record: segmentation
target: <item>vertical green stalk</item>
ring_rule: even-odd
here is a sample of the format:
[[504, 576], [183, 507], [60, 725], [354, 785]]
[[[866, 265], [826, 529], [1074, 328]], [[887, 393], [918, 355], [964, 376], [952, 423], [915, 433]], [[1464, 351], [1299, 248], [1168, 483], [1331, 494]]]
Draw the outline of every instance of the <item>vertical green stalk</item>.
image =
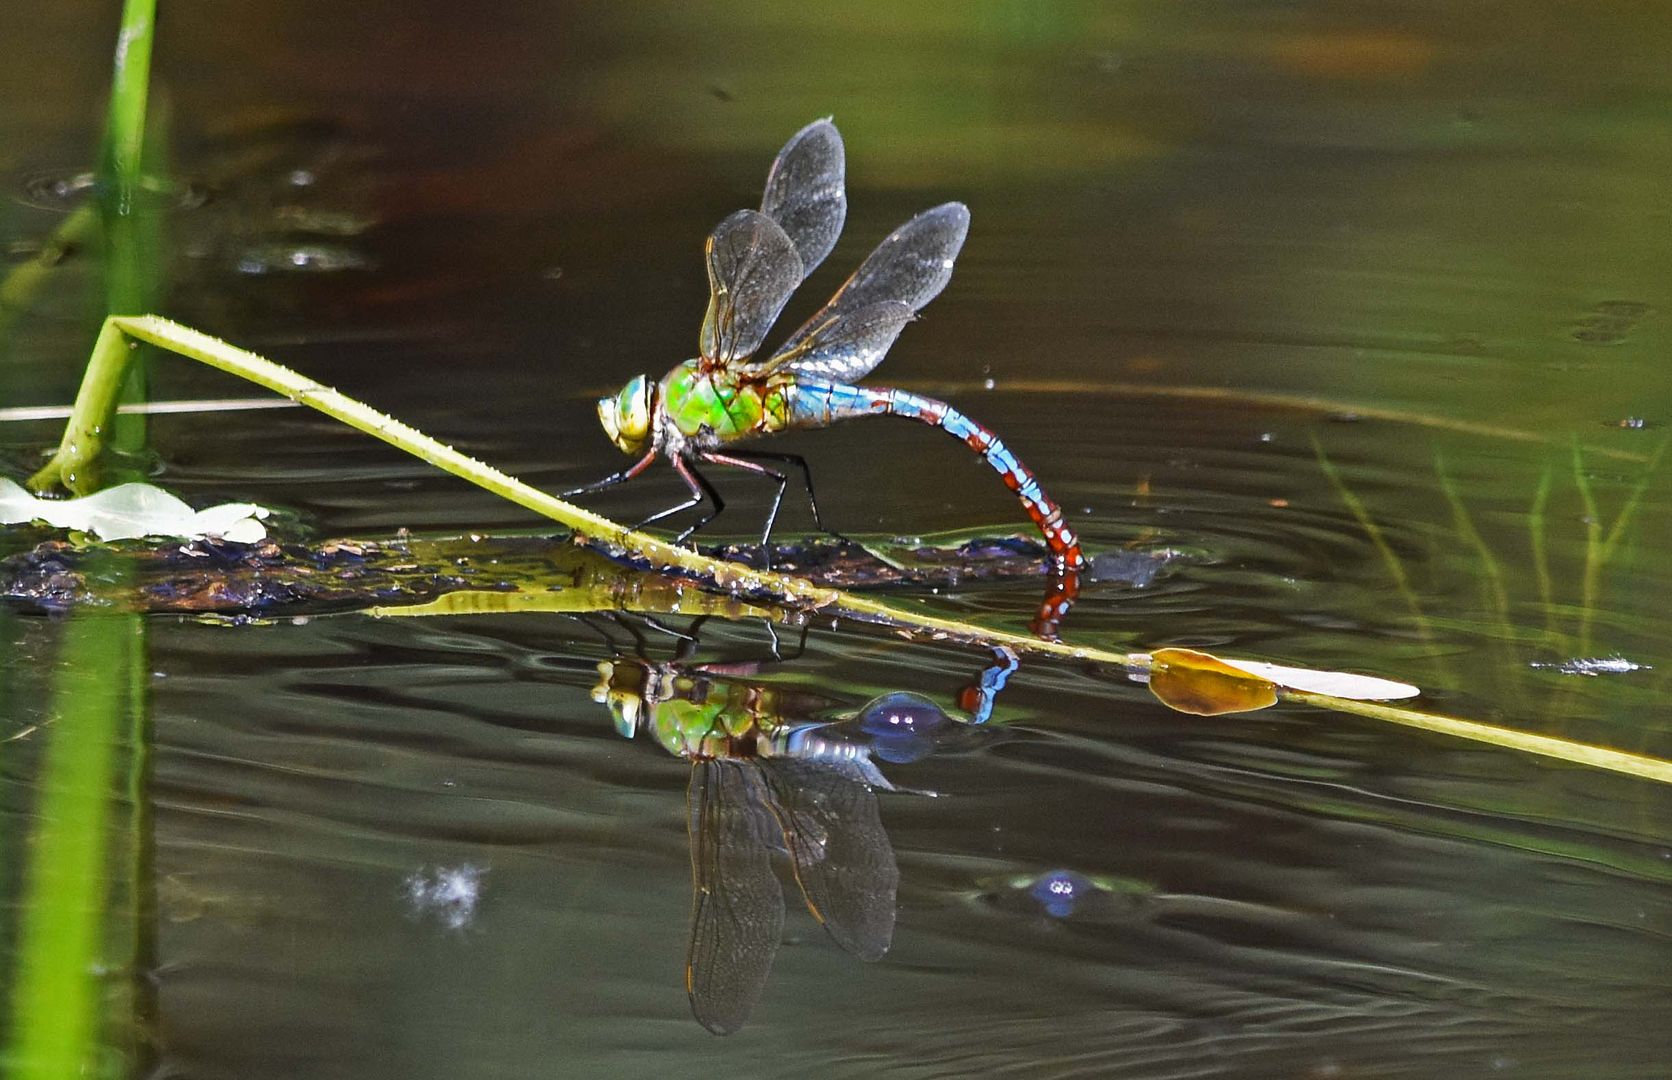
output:
[[7, 1075], [15, 1080], [57, 1080], [96, 1073], [101, 1022], [101, 986], [96, 973], [101, 966], [108, 878], [108, 827], [119, 724], [128, 693], [127, 667], [132, 664], [133, 616], [97, 616], [76, 617], [68, 625], [53, 696], [52, 723], [43, 728], [47, 738], [24, 892], [17, 975], [13, 987]]
[[112, 87], [101, 171], [111, 183], [112, 209], [119, 215], [131, 215], [141, 187], [156, 0], [125, 0], [115, 56]]

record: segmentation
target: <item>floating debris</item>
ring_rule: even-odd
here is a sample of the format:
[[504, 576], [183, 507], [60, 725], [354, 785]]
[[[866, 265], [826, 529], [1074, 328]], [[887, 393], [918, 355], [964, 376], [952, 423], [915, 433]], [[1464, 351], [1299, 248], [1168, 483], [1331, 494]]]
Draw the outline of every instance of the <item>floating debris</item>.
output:
[[[552, 536], [365, 539], [343, 538], [303, 543], [284, 536], [246, 545], [210, 537], [186, 542], [124, 541], [120, 546], [131, 571], [121, 584], [104, 579], [98, 552], [62, 539], [47, 539], [0, 559], [0, 599], [37, 611], [59, 611], [85, 604], [156, 613], [287, 616], [428, 604], [454, 592], [547, 594], [555, 589], [614, 597], [627, 604], [644, 601], [645, 589], [660, 589], [633, 569], [639, 564], [619, 549], [597, 546], [580, 547], [569, 533]], [[1042, 544], [999, 537], [904, 549], [865, 546], [822, 538], [774, 546], [774, 566], [807, 576], [818, 584], [851, 589], [966, 587], [1038, 578], [1044, 557]], [[747, 558], [758, 555], [758, 548], [705, 548], [705, 553]], [[19, 545], [30, 539], [19, 529]], [[658, 600], [676, 605], [678, 596]]]
[[144, 483], [121, 484], [90, 495], [71, 499], [44, 499], [34, 496], [14, 481], [0, 476], [0, 524], [23, 524], [38, 520], [55, 527], [89, 533], [107, 541], [147, 537], [202, 538], [211, 536], [242, 544], [253, 544], [265, 538], [266, 529], [262, 522], [271, 511], [250, 503], [227, 503], [196, 510], [180, 498], [160, 488]]
[[1652, 670], [1651, 665], [1641, 665], [1616, 654], [1608, 657], [1572, 658], [1558, 662], [1530, 662], [1529, 667], [1540, 670], [1550, 670], [1566, 675], [1593, 677], [1606, 674], [1623, 674], [1641, 670]]

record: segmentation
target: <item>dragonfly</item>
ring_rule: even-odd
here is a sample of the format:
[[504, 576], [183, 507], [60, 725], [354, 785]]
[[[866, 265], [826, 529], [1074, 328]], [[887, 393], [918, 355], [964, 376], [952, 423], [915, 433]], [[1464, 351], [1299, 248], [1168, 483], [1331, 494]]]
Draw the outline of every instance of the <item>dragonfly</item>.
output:
[[874, 416], [902, 417], [939, 427], [981, 456], [1017, 497], [1045, 540], [1058, 584], [1041, 610], [1041, 621], [1059, 619], [1073, 598], [1085, 559], [1074, 531], [1034, 475], [994, 432], [942, 401], [899, 389], [855, 385], [880, 363], [905, 326], [947, 286], [968, 231], [970, 214], [964, 203], [948, 202], [919, 213], [886, 237], [818, 312], [762, 360], [757, 354], [790, 295], [833, 249], [846, 218], [845, 150], [838, 129], [827, 117], [801, 128], [780, 151], [768, 172], [760, 210], [742, 209], [726, 217], [705, 240], [705, 256], [710, 294], [698, 341], [698, 353], [657, 380], [640, 374], [597, 404], [598, 419], [616, 448], [639, 459], [628, 468], [565, 494], [575, 495], [627, 482], [665, 456], [689, 490], [689, 498], [642, 521], [641, 527], [698, 507], [700, 515], [675, 538], [681, 544], [723, 512], [725, 502], [698, 466], [722, 466], [750, 472], [777, 485], [760, 541], [765, 560], [789, 477], [773, 464], [799, 469], [817, 527], [824, 530], [806, 461], [796, 455], [737, 448], [739, 442], [784, 431], [822, 428], [843, 420]]
[[618, 733], [630, 738], [642, 732], [671, 754], [689, 760], [688, 819], [694, 898], [685, 971], [692, 1015], [711, 1032], [728, 1035], [744, 1026], [764, 991], [783, 931], [786, 900], [772, 865], [774, 852], [784, 850], [807, 908], [844, 950], [864, 961], [878, 961], [892, 945], [899, 874], [893, 850], [882, 824], [876, 790], [901, 791], [883, 775], [877, 763], [916, 761], [984, 722], [1016, 661], [1003, 652], [964, 695], [975, 711], [958, 720], [928, 697], [903, 691], [885, 694], [834, 720], [828, 718], [839, 705], [821, 696], [773, 685], [758, 678], [761, 661], [690, 663], [688, 638], [673, 661], [654, 662], [634, 655], [600, 662], [592, 698], [609, 709]]

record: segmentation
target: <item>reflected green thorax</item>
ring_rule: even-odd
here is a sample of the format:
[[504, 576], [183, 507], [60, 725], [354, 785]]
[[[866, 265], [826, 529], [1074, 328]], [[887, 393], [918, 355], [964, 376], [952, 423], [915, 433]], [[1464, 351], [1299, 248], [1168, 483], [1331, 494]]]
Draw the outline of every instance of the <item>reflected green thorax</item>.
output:
[[705, 371], [701, 360], [693, 359], [675, 369], [664, 379], [661, 389], [662, 408], [670, 422], [685, 436], [695, 436], [706, 428], [722, 441], [783, 427], [786, 405], [780, 390], [769, 384], [741, 383], [723, 374]]
[[757, 734], [769, 737], [782, 726], [776, 714], [780, 704], [774, 691], [760, 686], [686, 672], [676, 667], [607, 661], [599, 665], [600, 680], [593, 690], [593, 700], [609, 705], [618, 730], [629, 737], [637, 730], [646, 730], [668, 753], [681, 757], [731, 757], [733, 741]]

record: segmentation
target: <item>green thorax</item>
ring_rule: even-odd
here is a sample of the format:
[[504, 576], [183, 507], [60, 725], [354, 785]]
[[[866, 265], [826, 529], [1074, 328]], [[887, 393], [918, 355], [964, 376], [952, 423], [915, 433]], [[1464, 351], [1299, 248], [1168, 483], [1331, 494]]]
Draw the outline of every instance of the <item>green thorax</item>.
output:
[[788, 408], [781, 379], [740, 379], [736, 374], [714, 369], [706, 369], [703, 360], [693, 359], [674, 369], [663, 381], [661, 389], [661, 407], [669, 422], [684, 436], [698, 436], [705, 428], [722, 442], [779, 430], [786, 426]]

